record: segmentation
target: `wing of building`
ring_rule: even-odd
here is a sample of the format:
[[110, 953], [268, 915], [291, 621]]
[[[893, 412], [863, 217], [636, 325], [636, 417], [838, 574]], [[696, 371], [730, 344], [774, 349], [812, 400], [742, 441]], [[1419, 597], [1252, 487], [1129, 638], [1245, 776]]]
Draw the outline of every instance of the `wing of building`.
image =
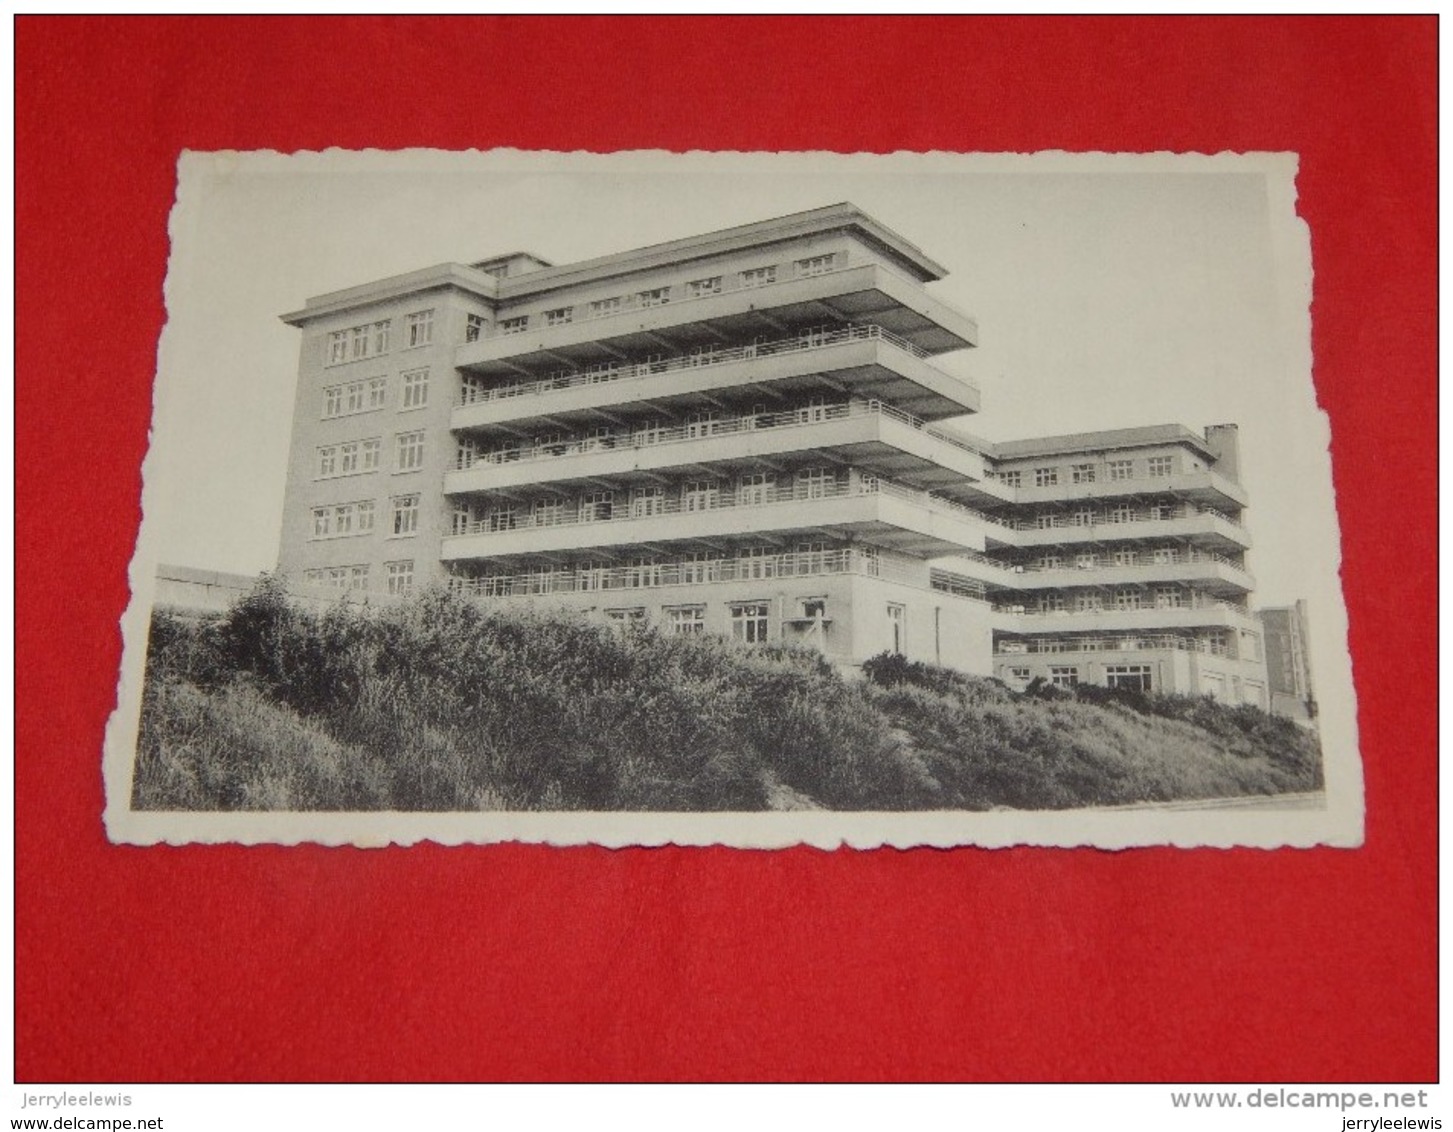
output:
[[668, 631], [809, 644], [848, 665], [887, 650], [1024, 685], [1036, 677], [1200, 693], [1266, 705], [1266, 672], [1250, 595], [1234, 426], [1141, 428], [992, 445], [941, 424], [979, 410], [978, 389], [935, 363], [939, 356], [975, 345], [975, 321], [934, 298], [926, 286], [947, 273], [912, 244], [848, 203], [558, 267], [525, 252], [467, 265], [448, 264], [314, 298], [284, 319], [303, 333], [279, 569], [307, 586], [396, 594], [439, 581], [491, 602], [547, 602], [616, 621], [653, 623]]

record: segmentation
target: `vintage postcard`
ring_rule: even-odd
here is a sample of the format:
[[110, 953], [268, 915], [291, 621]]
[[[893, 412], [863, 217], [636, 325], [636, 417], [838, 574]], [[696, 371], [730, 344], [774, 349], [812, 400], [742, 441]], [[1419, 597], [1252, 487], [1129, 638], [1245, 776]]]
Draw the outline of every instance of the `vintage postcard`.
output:
[[1296, 155], [331, 153], [189, 153], [180, 161], [152, 430], [118, 698], [104, 753], [107, 832], [118, 842], [490, 843], [782, 846], [1359, 846], [1364, 809], [1327, 423], [1310, 377], [1310, 237], [1296, 210]]

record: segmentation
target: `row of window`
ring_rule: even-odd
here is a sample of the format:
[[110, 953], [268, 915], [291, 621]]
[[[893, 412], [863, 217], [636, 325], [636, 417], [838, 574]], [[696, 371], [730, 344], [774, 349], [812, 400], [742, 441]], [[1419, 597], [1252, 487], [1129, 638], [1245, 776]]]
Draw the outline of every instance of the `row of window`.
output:
[[[532, 317], [545, 327], [554, 327], [582, 320], [607, 317], [629, 309], [642, 309], [667, 305], [672, 301], [674, 288], [669, 285], [591, 301], [587, 304], [566, 306], [543, 311], [539, 316], [521, 315], [500, 319], [499, 334], [506, 335], [524, 332], [532, 326]], [[748, 289], [772, 284], [778, 281], [778, 265], [770, 265], [736, 272], [733, 277], [733, 289]], [[727, 287], [725, 275], [716, 275], [686, 282], [677, 295], [689, 299], [699, 299], [722, 293]], [[835, 254], [829, 253], [796, 260], [793, 265], [794, 277], [807, 278], [834, 270]], [[476, 341], [483, 335], [483, 317], [473, 316], [466, 328], [466, 341]]]
[[[311, 585], [324, 586], [344, 591], [361, 591], [367, 589], [370, 572], [369, 565], [363, 564], [310, 569], [304, 572], [304, 581]], [[385, 562], [386, 592], [393, 594], [402, 594], [412, 588], [414, 580], [414, 561]]]
[[1107, 552], [1081, 552], [1070, 556], [1053, 552], [1042, 554], [1030, 564], [1037, 570], [1054, 570], [1072, 566], [1077, 569], [1094, 569], [1111, 566], [1128, 567], [1147, 565], [1172, 565], [1185, 562], [1212, 560], [1239, 567], [1239, 563], [1225, 556], [1175, 547], [1158, 547], [1147, 550], [1128, 548]]
[[[1117, 589], [1110, 598], [1099, 590], [1080, 590], [1067, 593], [1060, 591], [1047, 591], [1036, 596], [1029, 609], [1040, 613], [1063, 612], [1096, 612], [1112, 608], [1116, 610], [1169, 609], [1189, 608], [1192, 603], [1190, 592], [1181, 586], [1155, 586], [1149, 593], [1137, 588]], [[1014, 610], [1023, 611], [1024, 607], [1016, 606]]]
[[613, 520], [621, 517], [642, 518], [670, 513], [710, 511], [726, 506], [751, 506], [786, 500], [807, 500], [825, 498], [837, 493], [846, 474], [835, 468], [810, 468], [801, 470], [781, 484], [774, 473], [749, 473], [738, 478], [734, 491], [729, 487], [724, 496], [721, 482], [715, 479], [686, 480], [676, 489], [658, 485], [638, 486], [628, 490], [593, 488], [570, 500], [557, 495], [539, 499], [527, 506], [505, 502], [482, 510], [464, 506], [455, 513], [454, 534], [462, 534], [474, 529], [511, 530], [524, 525], [545, 526]]
[[[385, 319], [330, 333], [327, 338], [326, 364], [331, 366], [380, 356], [389, 352], [392, 342], [392, 320]], [[434, 310], [426, 310], [405, 315], [403, 348], [416, 348], [433, 343]]]
[[[387, 378], [381, 376], [324, 387], [322, 418], [327, 419], [379, 410], [387, 406]], [[429, 370], [425, 368], [403, 372], [400, 376], [402, 384], [400, 410], [408, 410], [426, 407], [428, 399]]]
[[1068, 512], [1060, 510], [1042, 511], [1030, 518], [1016, 518], [1013, 525], [1020, 529], [1052, 529], [1082, 526], [1092, 526], [1104, 523], [1115, 524], [1150, 521], [1167, 521], [1201, 513], [1220, 514], [1211, 510], [1175, 501], [1162, 501], [1145, 506], [1129, 502], [1117, 503], [1101, 510], [1091, 506], [1082, 506]]
[[[381, 464], [382, 438], [376, 437], [321, 446], [316, 449], [316, 478], [323, 479], [347, 476], [377, 471]], [[422, 469], [424, 461], [424, 430], [395, 434], [395, 472], [406, 472]]]
[[[1144, 478], [1164, 478], [1175, 474], [1175, 456], [1157, 456], [1146, 458], [1143, 475], [1137, 477], [1137, 461], [1130, 459], [1107, 460], [1103, 466], [1106, 479], [1113, 482]], [[1100, 464], [1089, 462], [1069, 465], [1067, 482], [1074, 484], [1096, 483], [1100, 473]], [[1034, 487], [1058, 486], [1061, 482], [1062, 468], [1058, 466], [1045, 466], [1032, 469]], [[997, 479], [1008, 487], [1025, 487], [1027, 469], [1016, 469], [997, 472]]]
[[[376, 504], [374, 500], [361, 500], [311, 508], [312, 539], [338, 538], [370, 534], [375, 531]], [[392, 497], [389, 502], [389, 535], [394, 536], [409, 536], [417, 533], [418, 527], [420, 496], [416, 493]]]
[[[1151, 665], [1109, 665], [1105, 667], [1106, 682], [1109, 687], [1127, 688], [1139, 691], [1153, 691], [1153, 674]], [[1080, 683], [1080, 672], [1078, 666], [1051, 666], [1049, 670], [1051, 684], [1057, 687], [1074, 688]], [[1014, 667], [1009, 670], [1011, 678], [1016, 681], [1026, 682], [1030, 680], [1031, 669], [1027, 667]]]

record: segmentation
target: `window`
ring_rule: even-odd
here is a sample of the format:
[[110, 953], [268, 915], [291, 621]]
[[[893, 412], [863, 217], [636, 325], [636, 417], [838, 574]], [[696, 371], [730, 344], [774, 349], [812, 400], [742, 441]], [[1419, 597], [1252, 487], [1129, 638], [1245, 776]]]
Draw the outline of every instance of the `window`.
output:
[[547, 327], [559, 326], [573, 322], [574, 318], [574, 307], [565, 307], [544, 311], [545, 323]]
[[329, 418], [358, 413], [381, 407], [383, 403], [383, 391], [386, 386], [386, 378], [379, 377], [324, 388], [324, 417]]
[[1227, 634], [1223, 632], [1212, 632], [1204, 638], [1207, 650], [1211, 655], [1224, 657], [1230, 655], [1230, 642]]
[[683, 507], [686, 512], [713, 510], [719, 505], [719, 488], [716, 480], [693, 480], [684, 482], [682, 494]]
[[343, 387], [339, 386], [324, 388], [324, 403], [323, 418], [341, 416], [343, 403]]
[[800, 542], [796, 547], [796, 572], [800, 574], [825, 573], [828, 553], [828, 543], [824, 541]]
[[400, 594], [408, 592], [413, 586], [414, 580], [414, 564], [413, 560], [389, 562], [385, 564], [387, 579], [387, 593], [392, 594]]
[[1040, 595], [1038, 602], [1039, 611], [1043, 613], [1056, 613], [1065, 611], [1066, 606], [1064, 595], [1057, 591], [1050, 591]]
[[691, 552], [684, 555], [681, 564], [681, 582], [689, 584], [703, 583], [718, 580], [721, 573], [721, 556], [715, 552]]
[[1098, 591], [1092, 590], [1083, 590], [1075, 593], [1074, 608], [1076, 612], [1086, 613], [1099, 612], [1104, 608], [1102, 595]]
[[666, 305], [670, 300], [670, 287], [662, 287], [639, 292], [637, 298], [641, 307], [645, 308]]
[[636, 445], [653, 445], [661, 442], [664, 438], [664, 424], [658, 419], [650, 419], [641, 423], [635, 430], [633, 434], [633, 440]]
[[1109, 513], [1109, 523], [1128, 523], [1134, 521], [1135, 517], [1132, 505], [1125, 503], [1113, 505]]
[[701, 410], [689, 414], [686, 420], [686, 437], [691, 438], [699, 438], [713, 435], [717, 431], [719, 423], [718, 418], [719, 414], [714, 410]]
[[734, 638], [751, 643], [759, 643], [768, 640], [769, 604], [764, 602], [734, 604], [730, 606], [732, 634]]
[[339, 590], [359, 590], [366, 589], [369, 569], [367, 565], [350, 565], [307, 570], [304, 574], [304, 581], [309, 584], [320, 585]]
[[610, 520], [612, 516], [613, 506], [613, 492], [609, 490], [595, 490], [584, 493], [581, 498], [580, 511], [580, 518], [582, 522]]
[[1061, 568], [1063, 564], [1063, 560], [1061, 556], [1057, 554], [1043, 554], [1039, 560], [1039, 565], [1041, 569], [1056, 569]]
[[1187, 606], [1186, 597], [1186, 591], [1182, 590], [1177, 586], [1156, 586], [1155, 591], [1155, 608], [1160, 609], [1183, 609]]
[[1009, 487], [1018, 488], [1022, 486], [1022, 471], [1017, 470], [1000, 472], [999, 477], [1000, 482]]
[[476, 314], [467, 314], [465, 339], [466, 343], [477, 341], [484, 337], [484, 329], [486, 325], [486, 320], [484, 316]]
[[738, 565], [739, 577], [743, 579], [758, 579], [774, 577], [777, 571], [777, 558], [772, 547], [746, 547], [739, 552]]
[[391, 501], [391, 523], [392, 535], [397, 536], [413, 535], [417, 533], [419, 512], [419, 494], [411, 494], [395, 497]]
[[775, 283], [777, 270], [776, 265], [745, 270], [740, 273], [741, 284], [745, 289]]
[[815, 499], [827, 497], [836, 485], [836, 470], [829, 468], [809, 468], [798, 471], [796, 479], [796, 499]]
[[403, 386], [401, 409], [405, 410], [421, 408], [427, 405], [429, 376], [429, 369], [406, 371], [401, 375]]
[[620, 312], [623, 306], [623, 298], [615, 296], [589, 302], [588, 317], [592, 319], [609, 316]]
[[1176, 548], [1173, 547], [1169, 548], [1156, 548], [1152, 554], [1153, 563], [1157, 565], [1173, 564], [1179, 561], [1180, 557], [1180, 551]]
[[810, 257], [796, 261], [795, 266], [796, 274], [800, 277], [809, 277], [826, 273], [832, 270], [835, 256], [830, 253]]
[[1053, 486], [1058, 484], [1059, 476], [1057, 467], [1042, 467], [1035, 469], [1035, 483], [1037, 487]]
[[1094, 553], [1080, 553], [1076, 555], [1076, 568], [1082, 570], [1095, 569], [1098, 565], [1098, 556]]
[[312, 539], [346, 537], [352, 535], [370, 533], [374, 527], [374, 502], [369, 500], [312, 508]]
[[1030, 668], [1026, 667], [1014, 666], [1009, 669], [1010, 678], [1017, 681], [1023, 681], [1027, 682], [1030, 678]]
[[367, 380], [367, 410], [379, 409], [385, 406], [387, 393], [387, 380], [384, 376]]
[[635, 518], [652, 516], [664, 513], [665, 508], [664, 489], [659, 486], [633, 488], [631, 503], [631, 516]]
[[823, 395], [815, 395], [810, 397], [806, 405], [798, 411], [798, 421], [806, 423], [816, 423], [827, 419], [829, 406], [827, 397]]
[[1092, 463], [1072, 465], [1071, 472], [1072, 482], [1077, 484], [1082, 483], [1092, 483], [1096, 481], [1096, 466]]
[[328, 334], [327, 365], [334, 365], [348, 361], [348, 331], [339, 331]]
[[424, 432], [418, 431], [396, 435], [396, 471], [410, 471], [422, 468], [424, 456]]
[[1050, 682], [1054, 687], [1073, 688], [1079, 684], [1078, 668], [1074, 666], [1050, 666]]
[[1137, 565], [1137, 553], [1134, 549], [1116, 550], [1114, 557], [1115, 565], [1120, 566], [1128, 566], [1132, 567]]
[[1112, 481], [1125, 481], [1133, 478], [1133, 460], [1127, 459], [1109, 460], [1107, 464], [1108, 478]]
[[1150, 457], [1148, 462], [1148, 476], [1152, 478], [1168, 477], [1173, 474], [1174, 466], [1174, 458], [1170, 456]]
[[1106, 670], [1107, 686], [1115, 688], [1124, 688], [1139, 691], [1152, 691], [1151, 665], [1107, 665]]
[[322, 478], [337, 475], [337, 460], [338, 450], [337, 445], [320, 447], [317, 451], [318, 458], [317, 465], [317, 477]]
[[669, 608], [665, 610], [668, 630], [672, 635], [699, 635], [705, 632], [705, 608], [700, 606]]
[[738, 483], [737, 501], [738, 505], [758, 505], [768, 503], [774, 499], [775, 479], [771, 473], [753, 473], [741, 476]]
[[906, 649], [906, 609], [902, 604], [890, 603], [887, 607], [888, 634], [889, 651], [896, 654], [903, 654]]
[[1056, 516], [1051, 513], [1041, 513], [1035, 516], [1035, 529], [1052, 529], [1057, 525], [1056, 520]]
[[537, 526], [552, 526], [564, 524], [565, 519], [565, 501], [557, 496], [544, 499], [536, 500], [532, 508], [532, 523]]
[[339, 455], [338, 474], [343, 475], [349, 475], [356, 474], [361, 471], [361, 442], [347, 442], [338, 446]]
[[335, 365], [379, 355], [388, 352], [390, 321], [385, 320], [375, 323], [362, 325], [328, 334], [327, 365]]
[[372, 353], [377, 356], [388, 352], [390, 346], [391, 324], [389, 319], [373, 323], [371, 330], [371, 339]]
[[1090, 508], [1080, 508], [1073, 512], [1071, 517], [1072, 525], [1079, 526], [1089, 526], [1094, 525], [1096, 518], [1096, 514], [1094, 510]]
[[492, 532], [506, 531], [516, 529], [518, 522], [518, 512], [516, 507], [512, 505], [498, 505], [491, 508], [487, 521], [488, 529]]
[[411, 348], [425, 346], [431, 344], [433, 340], [433, 323], [434, 313], [432, 309], [407, 315], [405, 319], [405, 348]]
[[692, 281], [687, 284], [689, 298], [699, 298], [722, 293], [722, 276], [716, 276], [708, 278]]
[[1136, 589], [1120, 589], [1115, 592], [1115, 609], [1120, 610], [1134, 610], [1140, 608], [1140, 592]]
[[380, 464], [381, 448], [382, 443], [380, 438], [371, 438], [360, 442], [362, 471], [366, 472], [377, 470]]
[[528, 314], [500, 320], [498, 325], [501, 335], [509, 335], [523, 332], [528, 329], [529, 321]]

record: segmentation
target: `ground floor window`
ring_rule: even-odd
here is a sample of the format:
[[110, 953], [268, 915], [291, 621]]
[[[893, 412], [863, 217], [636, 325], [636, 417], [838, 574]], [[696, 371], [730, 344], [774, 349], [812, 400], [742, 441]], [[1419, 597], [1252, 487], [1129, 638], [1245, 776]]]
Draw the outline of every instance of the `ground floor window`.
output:
[[1009, 669], [1010, 678], [1016, 681], [1023, 681], [1027, 682], [1030, 678], [1030, 668], [1016, 666]]
[[614, 624], [622, 626], [633, 624], [643, 624], [646, 617], [644, 607], [608, 609], [605, 612], [608, 619]]
[[1107, 686], [1141, 691], [1151, 691], [1153, 686], [1152, 681], [1152, 669], [1150, 665], [1108, 665], [1106, 669]]
[[705, 633], [705, 610], [703, 606], [670, 608], [666, 610], [667, 625], [670, 632], [676, 635], [692, 635]]
[[752, 643], [764, 642], [768, 639], [769, 605], [763, 602], [733, 604], [731, 608], [732, 633], [735, 638]]
[[1057, 687], [1072, 688], [1076, 687], [1079, 682], [1078, 668], [1074, 666], [1051, 666], [1050, 671], [1050, 680], [1052, 685]]
[[387, 575], [387, 592], [391, 594], [403, 594], [412, 588], [414, 580], [414, 562], [410, 560], [385, 563]]

